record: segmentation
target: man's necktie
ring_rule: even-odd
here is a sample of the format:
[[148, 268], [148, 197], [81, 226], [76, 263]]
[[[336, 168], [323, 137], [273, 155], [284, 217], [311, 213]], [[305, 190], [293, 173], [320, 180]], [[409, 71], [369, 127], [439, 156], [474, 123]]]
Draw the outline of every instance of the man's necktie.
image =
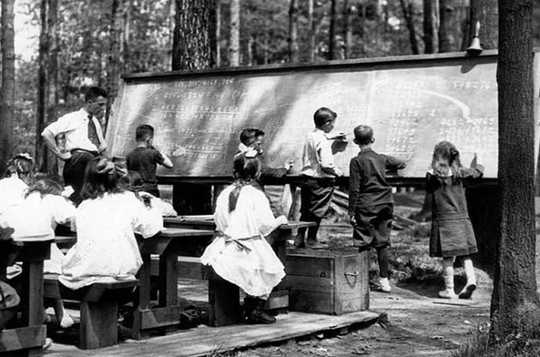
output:
[[98, 150], [100, 146], [100, 142], [97, 134], [97, 130], [90, 114], [88, 117], [88, 138], [92, 144], [93, 143], [96, 147]]

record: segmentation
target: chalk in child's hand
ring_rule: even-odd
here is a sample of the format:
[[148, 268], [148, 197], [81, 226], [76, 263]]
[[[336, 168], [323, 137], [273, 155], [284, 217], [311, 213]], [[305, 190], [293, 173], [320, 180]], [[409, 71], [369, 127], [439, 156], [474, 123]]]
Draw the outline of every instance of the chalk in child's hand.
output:
[[62, 192], [61, 195], [64, 197], [69, 198], [74, 192], [74, 188], [73, 190], [72, 186], [66, 186]]

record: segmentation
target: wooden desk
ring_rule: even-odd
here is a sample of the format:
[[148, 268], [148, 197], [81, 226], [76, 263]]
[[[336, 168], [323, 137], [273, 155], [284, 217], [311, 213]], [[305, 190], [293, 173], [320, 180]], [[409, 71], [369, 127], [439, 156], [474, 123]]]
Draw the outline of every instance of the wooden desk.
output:
[[22, 287], [18, 292], [21, 298], [21, 302], [18, 308], [21, 312], [21, 319], [14, 322], [15, 328], [0, 331], [0, 352], [13, 351], [10, 353], [24, 356], [40, 351], [46, 337], [46, 327], [43, 323], [43, 262], [50, 257], [50, 245], [54, 240], [50, 240], [0, 241], [0, 278], [5, 278], [6, 272], [6, 267], [17, 261], [22, 261]]
[[[205, 230], [173, 227], [175, 228], [166, 228], [156, 236], [148, 239], [139, 239], [143, 264], [138, 274], [139, 284], [138, 307], [134, 314], [134, 319], [132, 333], [134, 338], [139, 339], [146, 335], [147, 330], [178, 325], [181, 309], [178, 303], [177, 283], [178, 275], [177, 261], [179, 253], [185, 250], [185, 246], [193, 239], [202, 239], [209, 242], [214, 234], [214, 230]], [[151, 254], [156, 254], [160, 256], [159, 269], [159, 281], [158, 285], [159, 297], [157, 306], [151, 306]]]
[[[267, 238], [269, 243], [271, 244], [280, 260], [285, 264], [286, 252], [286, 241], [293, 238], [294, 231], [300, 228], [305, 228], [315, 226], [315, 222], [295, 221], [282, 225], [277, 229]], [[164, 224], [169, 227], [186, 227], [206, 229], [215, 229], [215, 223], [212, 215], [194, 215], [190, 216], [164, 217]]]

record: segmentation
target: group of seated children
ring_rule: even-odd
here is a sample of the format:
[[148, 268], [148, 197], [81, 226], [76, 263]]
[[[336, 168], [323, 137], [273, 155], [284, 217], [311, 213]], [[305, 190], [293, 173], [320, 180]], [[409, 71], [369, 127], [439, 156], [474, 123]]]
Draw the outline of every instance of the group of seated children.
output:
[[[80, 194], [82, 202], [77, 206], [63, 196], [68, 196], [61, 184], [40, 174], [34, 174], [34, 165], [32, 157], [27, 154], [19, 154], [9, 161], [4, 178], [0, 180], [0, 227], [11, 230], [11, 238], [18, 240], [43, 240], [54, 239], [56, 224], [69, 224], [77, 234], [77, 243], [64, 255], [54, 243], [51, 246], [50, 260], [45, 261], [44, 272], [58, 274], [59, 281], [68, 288], [77, 289], [98, 282], [107, 282], [134, 279], [142, 261], [135, 235], [140, 234], [144, 239], [153, 236], [163, 229], [163, 215], [177, 215], [171, 205], [144, 191], [150, 187], [142, 178], [141, 173], [134, 171], [127, 173], [124, 168], [105, 158], [97, 157], [89, 161], [84, 172], [84, 181]], [[61, 300], [54, 303], [57, 320], [61, 327], [70, 327], [73, 323], [72, 317], [66, 314]], [[9, 269], [13, 278], [21, 271], [16, 264]], [[146, 152], [137, 148], [137, 153], [145, 158]], [[147, 155], [166, 163], [162, 157]], [[137, 163], [137, 154], [131, 164]], [[156, 151], [152, 147], [147, 151]]]
[[[157, 163], [171, 168], [172, 162], [152, 146], [153, 128], [146, 124], [136, 129], [137, 147], [127, 157], [128, 174], [116, 164], [102, 157], [93, 158], [86, 167], [81, 195], [82, 202], [76, 207], [62, 195], [63, 187], [50, 179], [34, 177], [32, 157], [17, 154], [9, 163], [5, 177], [0, 182], [0, 227], [12, 227], [14, 239], [54, 238], [55, 224], [70, 224], [77, 233], [77, 243], [64, 255], [53, 243], [50, 260], [45, 265], [45, 271], [59, 274], [59, 281], [70, 289], [78, 289], [93, 283], [133, 279], [142, 263], [135, 232], [146, 238], [153, 236], [163, 228], [162, 215], [176, 214], [171, 206], [160, 202], [155, 173]], [[260, 148], [253, 150], [247, 147], [257, 142], [248, 140], [235, 156], [233, 163], [234, 182], [219, 194], [215, 209], [216, 237], [201, 257], [202, 264], [211, 266], [218, 275], [241, 288], [247, 294], [244, 301], [246, 321], [253, 323], [272, 323], [276, 319], [262, 311], [265, 300], [285, 275], [284, 266], [265, 239], [274, 229], [287, 222], [286, 216], [274, 217], [267, 197], [258, 182], [263, 169], [260, 159]], [[477, 251], [475, 238], [467, 211], [463, 185], [463, 179], [481, 177], [483, 168], [474, 159], [470, 169], [462, 168], [457, 149], [448, 141], [436, 145], [430, 170], [427, 175], [427, 195], [433, 207], [430, 255], [443, 258], [444, 275], [446, 287], [439, 295], [445, 298], [456, 298], [453, 286], [453, 264], [456, 256], [463, 256], [468, 283], [458, 297], [469, 299], [476, 286], [472, 262], [469, 256]], [[382, 291], [391, 292], [388, 276], [388, 250], [393, 208], [391, 188], [386, 181], [386, 171], [404, 169], [405, 163], [395, 158], [374, 152], [371, 146], [374, 141], [373, 131], [369, 126], [360, 125], [354, 129], [354, 140], [361, 152], [350, 161], [350, 190], [349, 211], [354, 243], [361, 251], [375, 247], [378, 257]], [[317, 229], [328, 208], [336, 177], [343, 175], [333, 162], [332, 141], [343, 136], [330, 137], [337, 115], [328, 108], [321, 108], [313, 115], [316, 129], [308, 135], [303, 154], [302, 171], [306, 182], [302, 187], [302, 219], [318, 223], [307, 235], [308, 247], [317, 243]], [[59, 324], [65, 328], [73, 323], [59, 300], [55, 307]], [[303, 246], [305, 232], [300, 231], [296, 244]], [[256, 133], [246, 133], [247, 138], [258, 137]]]

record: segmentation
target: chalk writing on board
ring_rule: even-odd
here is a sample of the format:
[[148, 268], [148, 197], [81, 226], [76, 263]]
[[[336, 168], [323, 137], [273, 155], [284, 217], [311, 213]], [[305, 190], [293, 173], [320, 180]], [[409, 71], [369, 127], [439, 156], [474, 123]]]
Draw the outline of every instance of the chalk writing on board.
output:
[[[427, 65], [401, 63], [396, 65], [370, 68], [338, 67], [321, 71], [301, 70], [267, 73], [199, 75], [129, 81], [123, 86], [120, 104], [115, 109], [108, 141], [114, 156], [123, 156], [132, 149], [134, 132], [137, 125], [147, 122], [156, 128], [155, 143], [173, 158], [175, 169], [166, 173], [182, 176], [222, 176], [231, 174], [231, 160], [238, 144], [238, 133], [244, 127], [257, 127], [265, 131], [265, 159], [267, 164], [282, 166], [284, 161], [293, 160], [301, 166], [302, 145], [306, 135], [313, 129], [313, 113], [319, 106], [327, 106], [339, 113], [335, 131], [342, 131], [351, 136], [353, 128], [359, 124], [370, 124], [375, 130], [374, 150], [409, 160], [408, 167], [402, 174], [409, 177], [423, 177], [430, 163], [433, 146], [440, 140], [451, 140], [458, 146], [465, 161], [470, 159], [473, 153], [477, 152], [486, 168], [486, 177], [495, 177], [497, 172], [497, 92], [495, 60], [457, 58], [422, 62]], [[349, 145], [344, 151], [336, 154], [336, 164], [347, 173], [350, 158], [358, 153], [355, 145]], [[464, 61], [472, 65], [468, 71], [461, 71]]]

